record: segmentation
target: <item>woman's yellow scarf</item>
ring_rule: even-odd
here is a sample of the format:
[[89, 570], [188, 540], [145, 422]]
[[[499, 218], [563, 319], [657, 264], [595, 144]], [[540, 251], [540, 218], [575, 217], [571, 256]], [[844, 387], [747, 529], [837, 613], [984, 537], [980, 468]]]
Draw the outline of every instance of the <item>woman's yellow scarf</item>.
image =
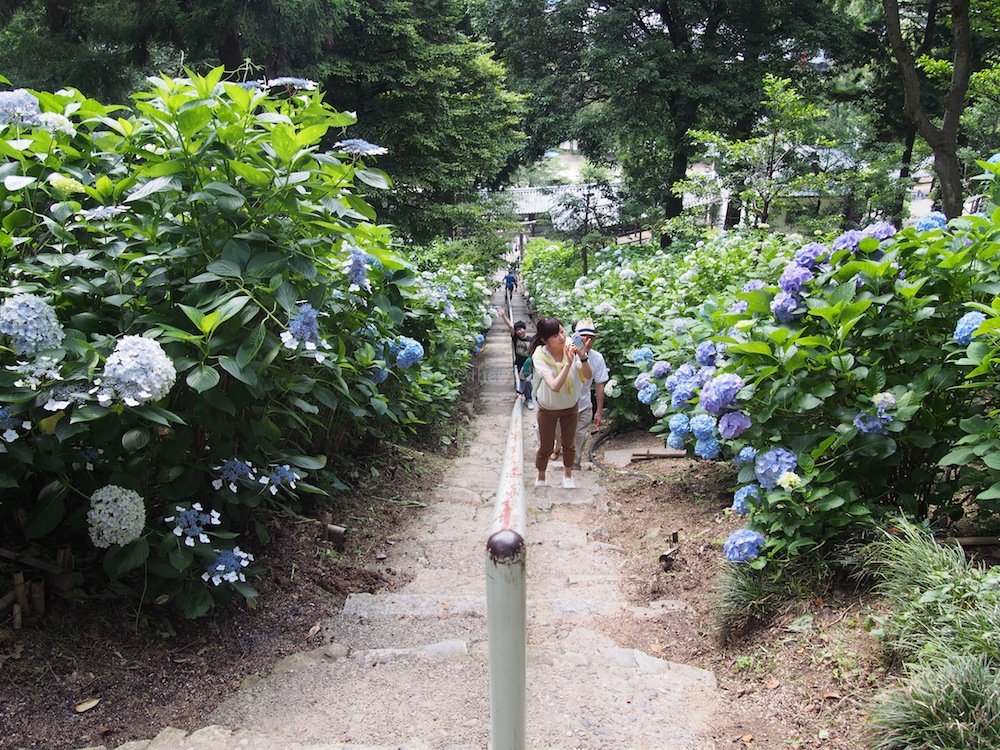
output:
[[[543, 346], [541, 349], [541, 355], [544, 362], [555, 369], [557, 378], [561, 373], [563, 366], [572, 366], [573, 360], [568, 365], [562, 360], [557, 362]], [[568, 393], [573, 394], [572, 375], [572, 371], [567, 377], [564, 383]]]

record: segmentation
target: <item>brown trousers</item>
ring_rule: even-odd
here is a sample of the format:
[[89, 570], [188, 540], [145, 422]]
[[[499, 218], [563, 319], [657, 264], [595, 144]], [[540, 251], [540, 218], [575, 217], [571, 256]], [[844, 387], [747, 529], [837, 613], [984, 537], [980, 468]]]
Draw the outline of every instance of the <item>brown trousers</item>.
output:
[[536, 411], [539, 434], [539, 445], [536, 451], [535, 462], [536, 469], [543, 472], [547, 469], [549, 457], [554, 448], [556, 424], [559, 424], [562, 447], [562, 459], [564, 467], [571, 470], [574, 465], [576, 453], [575, 439], [578, 415], [578, 404], [562, 410], [546, 410], [539, 404]]

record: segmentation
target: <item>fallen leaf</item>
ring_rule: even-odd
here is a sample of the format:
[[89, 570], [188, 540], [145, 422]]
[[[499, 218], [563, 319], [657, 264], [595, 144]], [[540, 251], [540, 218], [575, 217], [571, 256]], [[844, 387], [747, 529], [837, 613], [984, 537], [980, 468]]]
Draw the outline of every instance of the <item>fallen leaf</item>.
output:
[[651, 652], [656, 654], [663, 653], [664, 647], [659, 643], [655, 643], [651, 645]]
[[824, 699], [840, 700], [841, 696], [835, 692], [831, 691], [824, 691]]
[[776, 678], [772, 677], [767, 680], [765, 685], [768, 689], [772, 690], [776, 689], [780, 686], [780, 682]]
[[311, 637], [318, 633], [321, 628], [321, 624], [318, 622], [312, 626], [308, 632], [308, 637]]
[[93, 698], [81, 701], [80, 701], [75, 704], [75, 711], [78, 713], [82, 713], [91, 709], [98, 705], [101, 700], [100, 698]]

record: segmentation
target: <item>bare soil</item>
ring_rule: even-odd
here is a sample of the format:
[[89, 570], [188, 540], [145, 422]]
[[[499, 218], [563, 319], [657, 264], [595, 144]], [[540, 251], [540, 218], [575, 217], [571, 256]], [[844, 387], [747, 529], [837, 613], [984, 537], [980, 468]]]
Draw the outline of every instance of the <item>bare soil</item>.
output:
[[[232, 604], [197, 622], [173, 621], [105, 600], [53, 601], [47, 613], [14, 632], [9, 620], [0, 621], [0, 747], [65, 750], [100, 744], [112, 748], [130, 740], [154, 737], [167, 724], [191, 731], [205, 725], [209, 713], [248, 676], [268, 674], [277, 660], [294, 652], [321, 646], [321, 622], [338, 611], [349, 593], [391, 590], [400, 582], [378, 562], [393, 534], [421, 513], [414, 500], [438, 477], [445, 455], [392, 453], [357, 476], [355, 493], [330, 510], [306, 509], [314, 519], [276, 515], [270, 519], [271, 543], [256, 556], [267, 572], [253, 583], [261, 594], [255, 605]], [[622, 619], [603, 623], [627, 647], [712, 670], [731, 699], [731, 709], [715, 729], [719, 748], [861, 748], [865, 704], [887, 678], [873, 638], [863, 628], [874, 600], [844, 584], [790, 604], [775, 602], [775, 617], [722, 641], [714, 617], [724, 538], [743, 521], [727, 511], [734, 474], [720, 463], [655, 458], [603, 473], [610, 509], [603, 519], [609, 542], [625, 549], [629, 596], [636, 605], [683, 602], [675, 618]], [[634, 432], [605, 441], [595, 455], [599, 462], [605, 451], [649, 443], [650, 435]], [[329, 521], [347, 527], [348, 548], [339, 554], [323, 533]], [[99, 710], [75, 711], [81, 701], [99, 697]]]

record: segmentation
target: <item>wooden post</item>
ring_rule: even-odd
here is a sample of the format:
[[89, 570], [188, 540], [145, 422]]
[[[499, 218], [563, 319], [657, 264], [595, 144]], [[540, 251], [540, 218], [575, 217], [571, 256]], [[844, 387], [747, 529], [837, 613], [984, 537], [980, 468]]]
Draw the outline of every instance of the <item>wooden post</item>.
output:
[[29, 583], [29, 592], [31, 609], [35, 615], [43, 615], [45, 612], [45, 579], [41, 576], [33, 576]]
[[12, 611], [12, 628], [19, 631], [22, 627], [23, 621], [23, 611], [21, 605], [15, 602]]

